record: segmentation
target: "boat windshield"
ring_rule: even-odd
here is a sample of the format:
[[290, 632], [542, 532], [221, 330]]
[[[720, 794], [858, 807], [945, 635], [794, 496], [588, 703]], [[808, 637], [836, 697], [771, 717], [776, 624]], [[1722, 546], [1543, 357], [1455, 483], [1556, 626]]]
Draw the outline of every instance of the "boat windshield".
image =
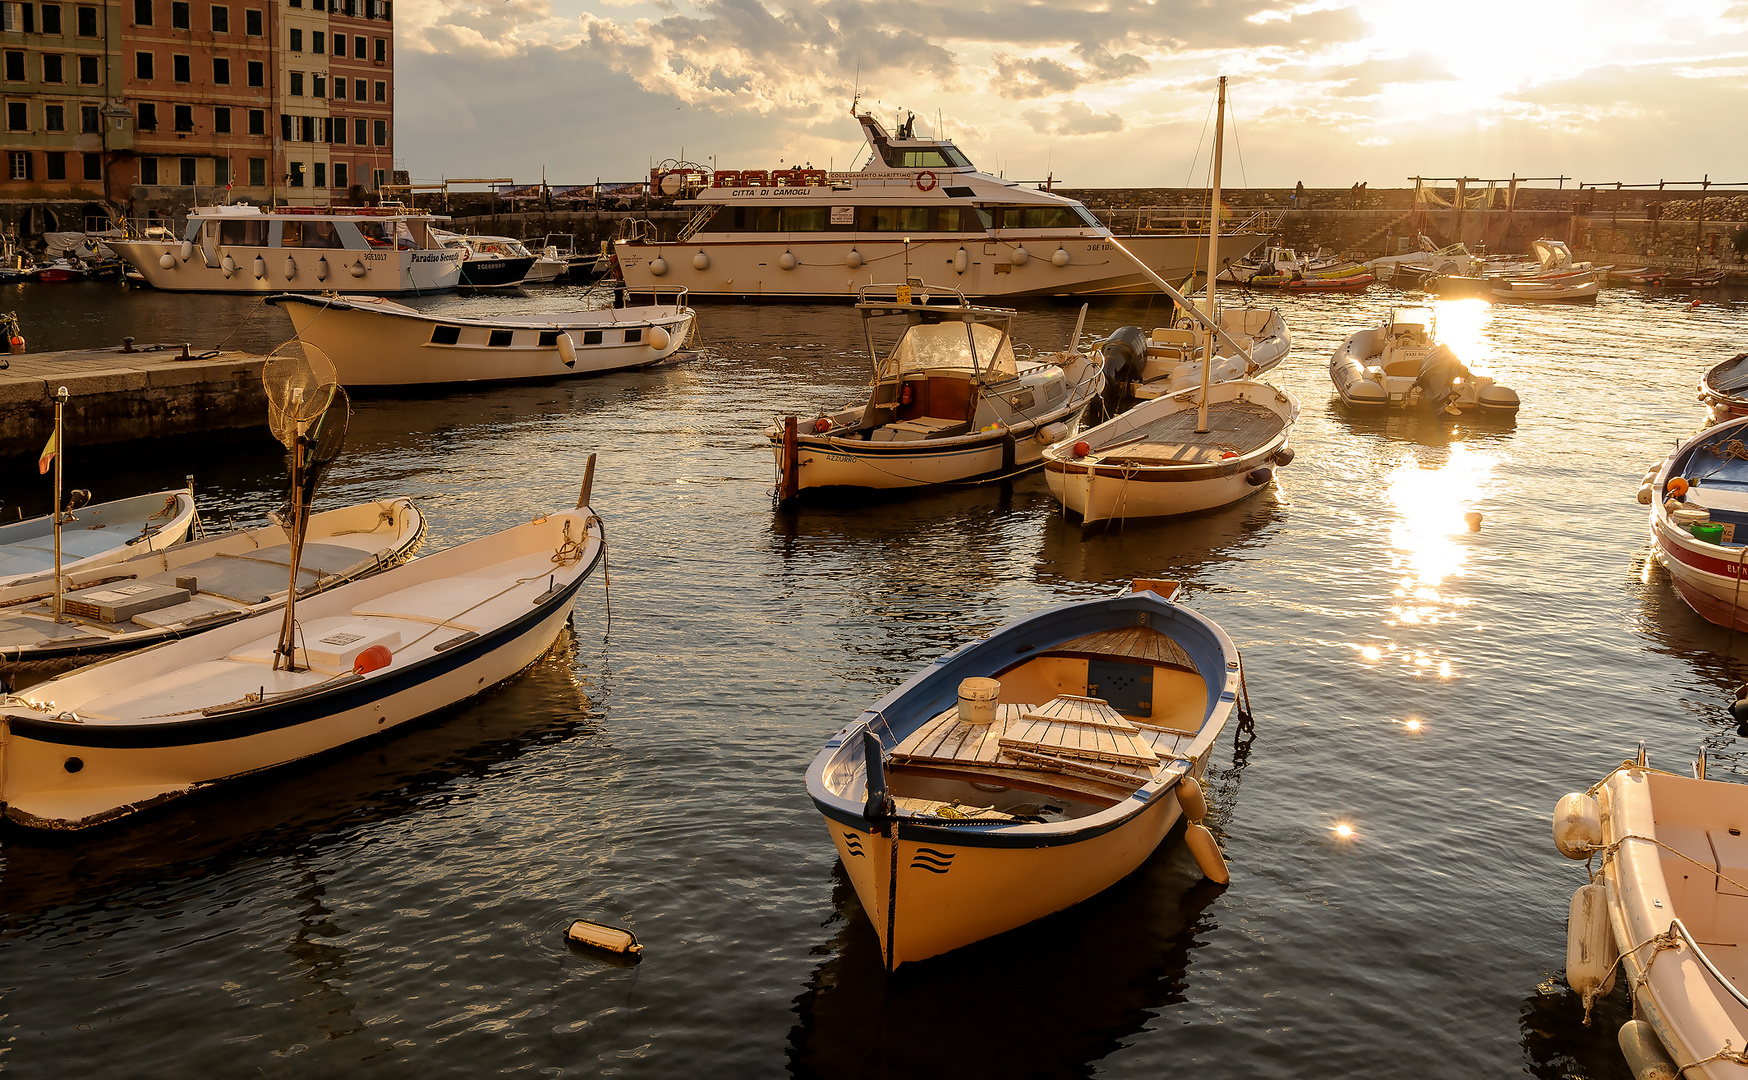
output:
[[972, 166], [967, 157], [950, 145], [941, 145], [915, 148], [887, 146], [883, 150], [887, 166], [893, 168], [964, 168]]
[[920, 323], [909, 327], [882, 363], [879, 375], [882, 381], [901, 378], [906, 374], [932, 369], [954, 368], [975, 370], [994, 380], [1017, 377], [1017, 367], [1011, 341], [999, 326], [983, 323], [970, 323], [968, 336], [966, 323], [956, 322]]

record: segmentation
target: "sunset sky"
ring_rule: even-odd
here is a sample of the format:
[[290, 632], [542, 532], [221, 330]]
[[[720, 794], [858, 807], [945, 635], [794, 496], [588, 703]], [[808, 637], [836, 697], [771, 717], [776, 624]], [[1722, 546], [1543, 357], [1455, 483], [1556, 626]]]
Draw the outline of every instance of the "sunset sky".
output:
[[920, 132], [941, 128], [985, 171], [1085, 187], [1205, 184], [1215, 76], [1230, 76], [1226, 186], [1407, 186], [1409, 176], [1567, 176], [1581, 182], [1748, 179], [1748, 0], [1610, 0], [1436, 5], [1405, 0], [992, 0], [956, 4], [878, 0], [403, 0], [397, 7], [398, 162], [418, 180], [486, 175], [564, 183], [638, 179], [659, 159], [680, 157], [725, 168], [767, 168], [799, 162], [846, 169], [863, 144], [848, 111], [854, 94], [890, 124], [897, 110], [915, 111]]

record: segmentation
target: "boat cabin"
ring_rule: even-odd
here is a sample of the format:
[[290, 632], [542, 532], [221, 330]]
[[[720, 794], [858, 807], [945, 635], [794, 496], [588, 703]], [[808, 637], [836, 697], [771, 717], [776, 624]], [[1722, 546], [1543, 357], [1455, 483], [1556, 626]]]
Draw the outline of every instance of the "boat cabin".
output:
[[315, 249], [370, 251], [434, 248], [429, 229], [430, 215], [397, 212], [374, 207], [334, 208], [322, 214], [306, 208], [287, 208], [265, 213], [257, 206], [236, 205], [199, 208], [190, 216], [183, 240], [203, 250], [209, 264], [217, 259], [220, 248]]

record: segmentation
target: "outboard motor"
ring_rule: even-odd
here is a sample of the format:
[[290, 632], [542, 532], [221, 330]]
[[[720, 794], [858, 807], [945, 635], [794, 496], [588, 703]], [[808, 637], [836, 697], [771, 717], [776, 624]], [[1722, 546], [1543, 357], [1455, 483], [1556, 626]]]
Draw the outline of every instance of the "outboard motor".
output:
[[1146, 332], [1135, 326], [1124, 326], [1111, 333], [1100, 348], [1105, 362], [1104, 375], [1106, 382], [1101, 398], [1106, 419], [1120, 413], [1128, 384], [1141, 379], [1145, 369], [1148, 338]]
[[1435, 409], [1444, 409], [1458, 393], [1454, 383], [1460, 378], [1472, 378], [1471, 373], [1448, 347], [1440, 344], [1430, 352], [1422, 363], [1416, 383]]

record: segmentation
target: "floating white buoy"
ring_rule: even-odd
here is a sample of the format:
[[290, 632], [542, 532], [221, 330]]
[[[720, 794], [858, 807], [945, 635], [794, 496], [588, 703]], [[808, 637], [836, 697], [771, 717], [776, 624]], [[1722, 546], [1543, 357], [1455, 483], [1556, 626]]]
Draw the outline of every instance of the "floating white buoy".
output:
[[659, 256], [649, 262], [649, 270], [652, 276], [659, 277], [664, 276], [668, 271], [668, 265], [665, 259]]
[[953, 267], [956, 274], [964, 274], [968, 268], [969, 262], [969, 257], [967, 249], [962, 246], [957, 249], [953, 259]]
[[1609, 924], [1604, 886], [1591, 883], [1579, 887], [1573, 894], [1569, 908], [1566, 974], [1568, 985], [1581, 996], [1587, 1013], [1596, 999], [1609, 993], [1613, 989], [1618, 954]]
[[1655, 1029], [1648, 1021], [1635, 1019], [1625, 1022], [1617, 1033], [1617, 1042], [1635, 1080], [1676, 1080], [1680, 1070], [1656, 1034]]
[[658, 326], [652, 326], [647, 339], [649, 345], [655, 350], [660, 351], [667, 349], [671, 341], [671, 336], [665, 328]]
[[256, 256], [253, 262], [252, 268], [254, 276], [259, 280], [264, 278], [267, 272], [266, 264], [263, 256]]
[[349, 269], [349, 273], [355, 278], [361, 278], [367, 273], [367, 269], [361, 260], [357, 260]]
[[159, 262], [160, 266], [165, 269], [174, 269], [177, 265], [177, 260], [173, 254], [166, 252], [160, 257]]
[[1185, 841], [1203, 874], [1212, 881], [1223, 885], [1230, 883], [1230, 872], [1214, 836], [1204, 825], [1191, 824], [1186, 827]]
[[1202, 822], [1207, 812], [1207, 805], [1205, 795], [1198, 780], [1193, 776], [1186, 774], [1177, 782], [1176, 789], [1177, 798], [1185, 817], [1189, 822], [1198, 824]]
[[556, 339], [556, 346], [562, 362], [569, 366], [573, 366], [576, 362], [577, 356], [575, 343], [568, 333], [561, 332]]
[[692, 263], [695, 269], [701, 271], [707, 270], [710, 265], [710, 258], [706, 252], [700, 250], [693, 258]]
[[633, 933], [627, 930], [582, 920], [575, 920], [565, 933], [568, 940], [620, 954], [636, 955], [641, 954], [642, 946]]
[[284, 275], [287, 280], [295, 278], [298, 269], [294, 259], [288, 256], [285, 262], [284, 269]]
[[1051, 260], [1052, 264], [1059, 268], [1067, 266], [1071, 259], [1070, 255], [1065, 248], [1059, 247], [1056, 252], [1052, 255]]
[[1558, 799], [1553, 816], [1552, 832], [1556, 848], [1566, 857], [1577, 860], [1588, 859], [1596, 846], [1600, 845], [1602, 838], [1599, 805], [1594, 797], [1580, 792], [1571, 792]]
[[1013, 266], [1022, 266], [1026, 264], [1030, 257], [1029, 252], [1022, 246], [1016, 246], [1010, 254], [1010, 261]]
[[192, 241], [184, 240], [180, 247], [180, 259], [185, 262], [191, 260], [193, 256], [194, 248]]
[[863, 264], [863, 259], [858, 250], [853, 248], [848, 254], [845, 261], [847, 267], [853, 270], [860, 268]]
[[797, 259], [793, 253], [789, 251], [785, 251], [779, 258], [778, 263], [779, 267], [784, 270], [794, 270], [797, 264]]
[[329, 274], [329, 264], [324, 256], [318, 260], [315, 271], [315, 275], [318, 281], [326, 281]]

